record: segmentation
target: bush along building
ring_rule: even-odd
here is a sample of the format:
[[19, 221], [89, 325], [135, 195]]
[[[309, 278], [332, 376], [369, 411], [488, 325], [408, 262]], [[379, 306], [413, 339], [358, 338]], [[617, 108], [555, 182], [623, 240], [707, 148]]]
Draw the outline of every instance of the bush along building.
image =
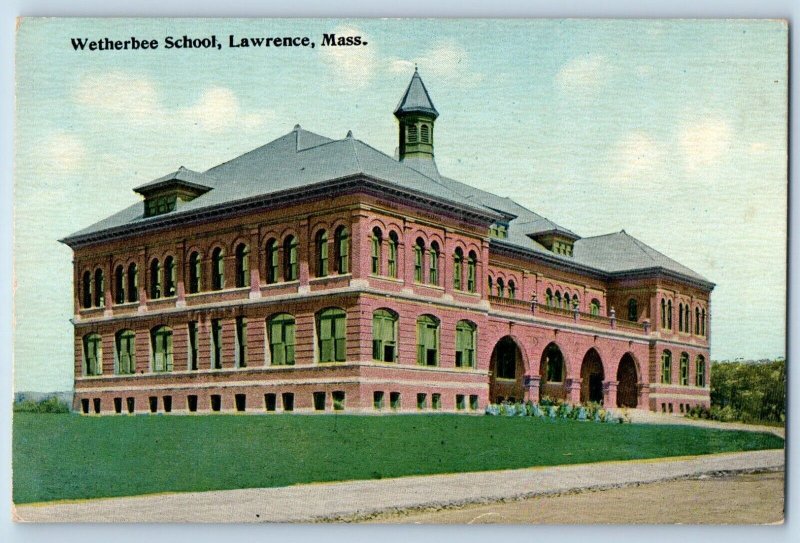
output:
[[399, 158], [392, 158], [351, 135], [337, 141], [296, 127], [284, 136], [202, 173], [183, 168], [136, 188], [142, 201], [62, 240], [74, 250], [75, 409], [84, 413], [349, 411], [353, 412], [482, 411], [489, 402], [554, 399], [678, 413], [709, 404], [708, 346], [711, 282], [624, 232], [585, 238], [511, 201], [443, 176], [434, 161], [436, 108], [416, 71], [394, 114], [399, 122]]

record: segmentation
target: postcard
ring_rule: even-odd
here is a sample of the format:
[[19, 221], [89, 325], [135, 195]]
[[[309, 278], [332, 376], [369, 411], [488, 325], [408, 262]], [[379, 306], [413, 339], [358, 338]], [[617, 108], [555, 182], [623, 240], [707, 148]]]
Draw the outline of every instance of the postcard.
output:
[[405, 19], [111, 19], [21, 18], [17, 24], [14, 219], [14, 321], [13, 516], [19, 522], [353, 522], [459, 524], [762, 524], [783, 522], [785, 457], [788, 24], [780, 20]]

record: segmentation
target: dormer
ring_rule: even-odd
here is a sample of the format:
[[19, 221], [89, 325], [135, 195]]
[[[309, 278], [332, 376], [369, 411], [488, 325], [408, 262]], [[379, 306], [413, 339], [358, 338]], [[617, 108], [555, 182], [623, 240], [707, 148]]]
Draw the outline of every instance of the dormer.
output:
[[557, 229], [552, 229], [541, 232], [537, 232], [534, 234], [528, 234], [529, 237], [542, 245], [547, 249], [556, 254], [572, 257], [574, 242], [581, 238], [569, 232]]
[[178, 170], [134, 189], [138, 193], [144, 197], [144, 217], [150, 217], [168, 213], [180, 208], [182, 203], [190, 201], [212, 189], [212, 188], [202, 183], [202, 175], [181, 166]]

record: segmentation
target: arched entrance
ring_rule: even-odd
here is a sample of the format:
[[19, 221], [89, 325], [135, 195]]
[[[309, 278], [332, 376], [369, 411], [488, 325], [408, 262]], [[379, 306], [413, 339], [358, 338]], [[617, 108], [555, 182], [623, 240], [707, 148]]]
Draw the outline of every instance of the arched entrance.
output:
[[618, 381], [617, 390], [617, 407], [632, 407], [634, 408], [638, 406], [638, 377], [636, 363], [633, 357], [630, 353], [626, 353], [622, 358], [618, 367], [616, 379]]
[[524, 396], [523, 378], [525, 371], [522, 353], [519, 347], [513, 338], [507, 336], [498, 341], [493, 350], [490, 362], [490, 402], [497, 403], [504, 401], [522, 401]]
[[602, 361], [598, 352], [593, 348], [588, 351], [584, 357], [581, 368], [581, 389], [580, 400], [582, 403], [591, 402], [603, 403], [603, 389], [604, 373]]
[[545, 397], [562, 399], [566, 399], [566, 391], [564, 387], [566, 372], [566, 367], [564, 357], [558, 345], [554, 343], [550, 343], [543, 351], [540, 363], [540, 374], [541, 378], [540, 393], [540, 401]]

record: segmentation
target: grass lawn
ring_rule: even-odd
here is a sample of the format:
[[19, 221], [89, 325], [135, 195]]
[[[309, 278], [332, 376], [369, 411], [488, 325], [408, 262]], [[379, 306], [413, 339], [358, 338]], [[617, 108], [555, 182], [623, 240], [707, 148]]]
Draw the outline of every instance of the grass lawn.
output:
[[313, 416], [291, 415], [251, 416], [222, 415], [184, 416], [85, 417], [74, 415], [15, 413], [13, 425], [13, 499], [15, 503], [131, 495], [171, 491], [189, 491], [282, 486], [307, 482], [364, 479], [452, 472], [474, 471], [775, 448], [783, 448], [784, 440], [771, 434], [683, 426], [598, 424], [566, 420], [446, 415], [396, 416]]

